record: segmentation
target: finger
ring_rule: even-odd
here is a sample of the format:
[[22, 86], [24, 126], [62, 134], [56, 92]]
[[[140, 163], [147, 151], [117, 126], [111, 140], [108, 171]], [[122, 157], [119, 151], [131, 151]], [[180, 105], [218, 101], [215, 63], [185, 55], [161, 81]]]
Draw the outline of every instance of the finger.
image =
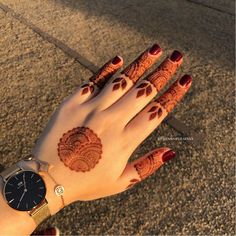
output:
[[114, 112], [119, 113], [122, 118], [120, 121], [125, 125], [139, 112], [149, 103], [166, 84], [172, 77], [177, 70], [177, 69], [181, 64], [183, 60], [183, 56], [179, 51], [174, 51], [171, 56], [166, 58], [156, 69], [143, 80], [142, 80], [126, 94], [115, 104], [109, 108]]
[[117, 190], [116, 188], [117, 193], [125, 190], [132, 187], [136, 184], [145, 179], [151, 175], [157, 170], [165, 163], [176, 156], [175, 152], [166, 147], [165, 147], [153, 150], [142, 157], [132, 162], [127, 164], [124, 170], [124, 171], [117, 181]]
[[107, 82], [118, 70], [123, 64], [123, 60], [120, 56], [116, 56], [111, 60], [109, 61], [100, 68], [89, 80], [95, 84], [98, 88], [102, 89]]
[[162, 51], [158, 44], [154, 44], [153, 46], [142, 53], [138, 58], [122, 71], [120, 75], [111, 81], [103, 90], [99, 95], [99, 106], [101, 110], [104, 110], [110, 106], [116, 101], [123, 96], [126, 92], [132, 88], [139, 78], [153, 65], [160, 56], [162, 53]]
[[176, 105], [182, 98], [190, 88], [192, 82], [192, 78], [188, 75], [184, 75], [183, 77], [179, 79], [165, 92], [158, 98], [153, 101], [149, 104], [135, 117], [129, 122], [125, 128], [125, 132], [128, 140], [133, 140], [134, 135], [136, 137], [135, 142], [131, 141], [136, 145], [142, 142], [149, 134], [153, 132], [153, 131], [173, 109]]
[[87, 101], [98, 94], [108, 81], [118, 70], [123, 64], [123, 60], [120, 56], [116, 56], [111, 60], [110, 60], [101, 67], [89, 80], [89, 82], [86, 82], [80, 86], [72, 96], [72, 99], [78, 104], [80, 104], [86, 101]]

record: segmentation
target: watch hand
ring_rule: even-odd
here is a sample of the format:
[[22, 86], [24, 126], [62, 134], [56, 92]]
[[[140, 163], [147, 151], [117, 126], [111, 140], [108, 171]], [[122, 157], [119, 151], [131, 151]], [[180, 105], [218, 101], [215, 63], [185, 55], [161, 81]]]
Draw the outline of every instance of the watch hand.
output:
[[17, 206], [18, 208], [24, 196], [26, 191], [24, 191], [21, 197]]
[[24, 188], [25, 190], [26, 188], [25, 175], [25, 174], [24, 172], [23, 176]]

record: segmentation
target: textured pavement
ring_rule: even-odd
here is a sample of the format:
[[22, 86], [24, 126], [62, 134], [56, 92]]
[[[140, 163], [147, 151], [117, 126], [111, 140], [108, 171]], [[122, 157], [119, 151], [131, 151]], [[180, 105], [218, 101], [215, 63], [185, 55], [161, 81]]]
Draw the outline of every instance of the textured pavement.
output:
[[[193, 86], [181, 104], [174, 111], [174, 115], [199, 132], [204, 134], [203, 144], [197, 147], [193, 147], [180, 140], [174, 141], [165, 139], [179, 137], [178, 133], [165, 124], [161, 125], [137, 150], [132, 157], [135, 158], [158, 146], [169, 146], [178, 152], [178, 156], [145, 181], [134, 188], [119, 195], [91, 202], [78, 202], [66, 208], [40, 226], [57, 225], [65, 235], [122, 235], [151, 235], [194, 235], [199, 234], [210, 235], [235, 234], [235, 178], [234, 103], [235, 99], [234, 94], [235, 85], [234, 78], [234, 1], [201, 1], [167, 0], [153, 1], [137, 0], [123, 1], [108, 0], [92, 1], [60, 0], [54, 1], [0, 0], [0, 2], [10, 7], [40, 28], [69, 45], [97, 65], [101, 65], [116, 54], [122, 55], [126, 63], [131, 62], [137, 54], [153, 43], [158, 42], [164, 50], [163, 58], [175, 48], [184, 53], [184, 62], [175, 78], [185, 73], [190, 73], [193, 77]], [[65, 96], [69, 95], [79, 84], [90, 76], [91, 72], [50, 43], [45, 40], [0, 8], [0, 104], [1, 108], [0, 119], [1, 130], [0, 141], [0, 163], [7, 166], [29, 153], [52, 113]]]

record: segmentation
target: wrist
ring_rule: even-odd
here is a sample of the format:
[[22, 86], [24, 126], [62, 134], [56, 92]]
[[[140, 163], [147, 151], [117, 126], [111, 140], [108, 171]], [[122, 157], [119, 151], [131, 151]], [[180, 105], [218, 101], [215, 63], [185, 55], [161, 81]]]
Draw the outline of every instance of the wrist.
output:
[[47, 200], [49, 209], [51, 216], [56, 214], [58, 212], [64, 207], [63, 205], [63, 201], [61, 197], [56, 195], [55, 191], [56, 185], [55, 181], [51, 175], [49, 173], [45, 172], [38, 171], [38, 167], [36, 162], [32, 160], [33, 161], [27, 161], [23, 160], [18, 162], [18, 166], [26, 170], [31, 170], [35, 172], [40, 175], [43, 179], [45, 183], [46, 187], [46, 194], [45, 199]]
[[0, 210], [1, 208], [0, 215], [1, 220], [0, 223], [0, 235], [19, 235], [19, 231], [21, 235], [28, 235], [32, 233], [36, 227], [36, 225], [34, 221], [27, 212], [19, 211], [18, 211], [14, 209], [9, 206], [4, 198], [3, 194], [3, 190], [4, 184], [3, 180], [0, 176]]
[[[41, 222], [45, 217], [56, 214], [62, 207], [62, 202], [61, 198], [56, 195], [54, 191], [55, 187], [55, 183], [51, 177], [46, 173], [38, 171], [38, 167], [36, 161], [26, 161], [22, 160], [15, 165], [16, 167], [12, 166], [11, 168], [5, 170], [0, 177], [0, 215], [1, 219], [0, 224], [0, 235], [17, 235], [20, 231], [22, 235], [29, 234], [36, 228], [37, 224]], [[32, 171], [36, 173], [41, 176], [41, 181], [42, 179], [46, 188], [46, 194], [44, 198], [45, 200], [38, 205], [34, 210], [17, 210], [11, 207], [7, 201], [4, 196], [4, 190], [5, 186], [4, 179], [1, 177], [7, 178], [15, 175], [15, 173], [22, 173], [17, 171], [17, 166], [21, 169], [25, 171]], [[20, 197], [20, 203], [22, 199], [23, 201], [24, 192], [21, 199]], [[16, 168], [16, 172], [14, 172], [14, 168]], [[27, 193], [25, 185], [23, 185]], [[27, 177], [23, 177], [23, 180]], [[23, 184], [20, 181], [19, 184]]]

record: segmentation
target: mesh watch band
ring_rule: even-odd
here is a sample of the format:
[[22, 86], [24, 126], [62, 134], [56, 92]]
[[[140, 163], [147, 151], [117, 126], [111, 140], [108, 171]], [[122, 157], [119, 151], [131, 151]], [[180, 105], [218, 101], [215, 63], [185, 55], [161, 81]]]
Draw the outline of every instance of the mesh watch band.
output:
[[46, 199], [43, 202], [34, 209], [29, 212], [30, 215], [34, 220], [36, 224], [37, 225], [38, 225], [43, 221], [51, 216], [48, 206], [48, 203]]

